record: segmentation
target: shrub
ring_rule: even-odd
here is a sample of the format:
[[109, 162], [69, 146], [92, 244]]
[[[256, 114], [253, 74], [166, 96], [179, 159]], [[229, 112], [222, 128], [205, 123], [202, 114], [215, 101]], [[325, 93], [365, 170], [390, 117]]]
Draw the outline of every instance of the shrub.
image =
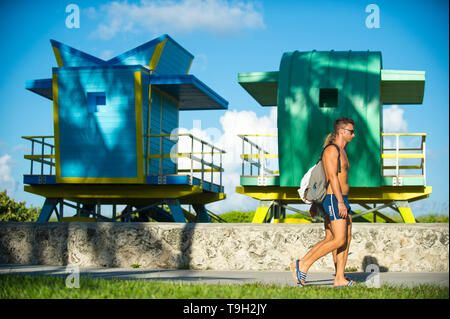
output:
[[427, 214], [429, 215], [425, 215], [416, 217], [416, 221], [420, 223], [449, 223], [449, 215], [437, 214]]
[[255, 212], [253, 211], [247, 212], [235, 211], [232, 211], [219, 215], [221, 218], [230, 223], [251, 223], [253, 219]]
[[25, 208], [25, 202], [21, 202], [17, 203], [12, 199], [8, 197], [6, 190], [5, 190], [0, 193], [0, 221], [8, 221], [31, 222], [36, 221], [38, 217], [40, 209], [36, 207], [31, 206], [31, 208]]

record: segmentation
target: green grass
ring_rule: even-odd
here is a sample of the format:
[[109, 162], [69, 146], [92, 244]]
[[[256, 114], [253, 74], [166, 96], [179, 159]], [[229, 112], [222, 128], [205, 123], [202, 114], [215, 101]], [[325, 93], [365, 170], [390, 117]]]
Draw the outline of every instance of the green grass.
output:
[[287, 287], [257, 283], [253, 284], [234, 285], [202, 284], [170, 283], [154, 281], [135, 280], [101, 279], [81, 276], [80, 281], [80, 288], [66, 288], [65, 283], [65, 277], [23, 276], [17, 275], [0, 275], [0, 299], [83, 299], [87, 298], [106, 299], [126, 299], [130, 298], [137, 299], [266, 299], [358, 299], [449, 299], [449, 288], [425, 285], [412, 288], [383, 286], [379, 288], [367, 288], [363, 285], [358, 287], [335, 289], [328, 287]]

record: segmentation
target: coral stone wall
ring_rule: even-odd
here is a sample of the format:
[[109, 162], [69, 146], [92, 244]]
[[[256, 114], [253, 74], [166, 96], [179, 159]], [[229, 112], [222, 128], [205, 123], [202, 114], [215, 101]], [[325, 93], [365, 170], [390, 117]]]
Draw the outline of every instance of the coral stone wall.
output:
[[[323, 224], [190, 224], [168, 223], [30, 223], [0, 222], [0, 264], [33, 264], [62, 265], [75, 264], [85, 267], [129, 267], [134, 264], [138, 264], [143, 268], [158, 269], [259, 270], [288, 270], [289, 263], [302, 256], [316, 243], [324, 237]], [[353, 223], [352, 240], [346, 267], [363, 272], [368, 264], [375, 264], [383, 271], [436, 272], [449, 271], [449, 224], [371, 224]], [[331, 253], [316, 262], [309, 271], [334, 271]]]

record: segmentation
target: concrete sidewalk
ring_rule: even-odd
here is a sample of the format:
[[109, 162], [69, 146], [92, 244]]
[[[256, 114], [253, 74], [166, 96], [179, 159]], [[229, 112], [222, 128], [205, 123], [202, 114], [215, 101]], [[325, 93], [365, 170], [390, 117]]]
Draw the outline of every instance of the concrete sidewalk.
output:
[[[226, 285], [233, 284], [255, 283], [257, 282], [285, 286], [297, 286], [292, 276], [290, 271], [224, 271], [202, 270], [159, 270], [124, 268], [79, 268], [81, 281], [83, 276], [90, 276], [96, 278], [109, 279], [113, 278], [131, 280], [152, 280], [168, 282], [174, 282], [212, 284], [222, 284]], [[449, 272], [412, 273], [398, 272], [385, 272], [379, 274], [379, 285], [404, 286], [411, 287], [423, 284], [434, 285], [449, 287]], [[64, 266], [28, 265], [0, 265], [0, 275], [8, 274], [54, 276], [68, 276], [70, 272], [69, 268]], [[308, 274], [307, 282], [307, 286], [325, 286], [332, 287], [334, 278], [332, 273], [320, 272], [312, 272]], [[346, 273], [347, 278], [355, 281], [358, 285], [373, 286], [376, 282], [373, 277], [373, 273], [355, 273]]]

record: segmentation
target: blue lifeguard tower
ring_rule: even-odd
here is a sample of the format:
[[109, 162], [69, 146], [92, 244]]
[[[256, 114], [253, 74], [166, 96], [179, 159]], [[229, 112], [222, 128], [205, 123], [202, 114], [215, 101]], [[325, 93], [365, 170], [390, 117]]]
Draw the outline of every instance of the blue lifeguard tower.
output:
[[[140, 221], [209, 222], [212, 215], [205, 209], [205, 204], [225, 198], [222, 182], [222, 150], [190, 134], [174, 134], [179, 125], [179, 112], [186, 110], [227, 110], [228, 102], [193, 75], [188, 74], [194, 56], [168, 35], [163, 35], [107, 61], [93, 56], [54, 40], [51, 43], [58, 67], [52, 68], [52, 78], [27, 81], [25, 88], [53, 101], [54, 136], [24, 136], [31, 144], [31, 154], [25, 156], [31, 163], [30, 173], [24, 176], [25, 191], [46, 197], [37, 222], [47, 222], [55, 211], [59, 221]], [[190, 144], [190, 152], [177, 152], [180, 140]], [[101, 205], [112, 205], [112, 217], [103, 216]], [[76, 216], [64, 217], [64, 205], [76, 209]], [[177, 161], [183, 157], [191, 164], [186, 168], [180, 168]], [[190, 204], [195, 213], [182, 208], [181, 204]], [[118, 205], [126, 205], [120, 213], [116, 211]]]

